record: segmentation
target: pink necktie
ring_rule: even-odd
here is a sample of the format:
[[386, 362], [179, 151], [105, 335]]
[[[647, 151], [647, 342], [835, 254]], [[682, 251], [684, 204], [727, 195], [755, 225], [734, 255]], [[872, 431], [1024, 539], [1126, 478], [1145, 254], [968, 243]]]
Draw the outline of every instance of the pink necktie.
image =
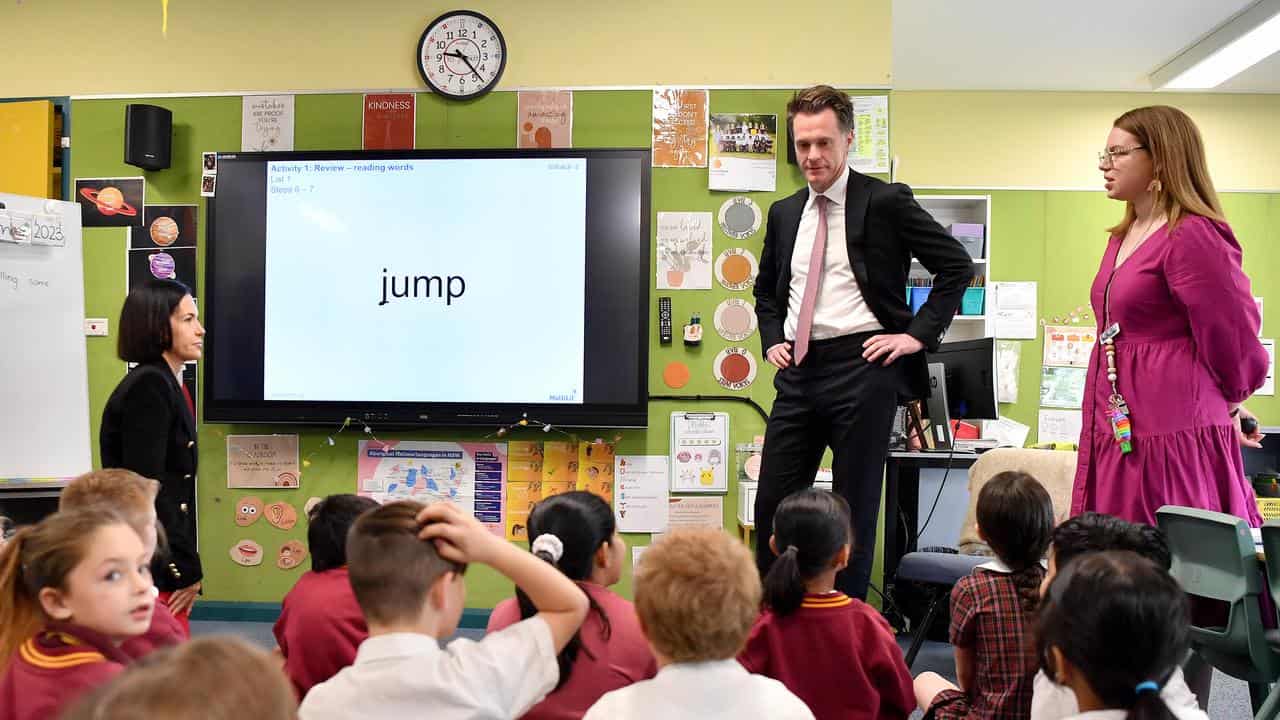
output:
[[816, 235], [809, 260], [808, 269], [797, 325], [794, 355], [794, 361], [797, 366], [801, 364], [807, 354], [818, 292], [821, 284], [828, 230], [826, 214], [827, 197], [820, 195], [815, 200], [818, 213], [818, 222]]

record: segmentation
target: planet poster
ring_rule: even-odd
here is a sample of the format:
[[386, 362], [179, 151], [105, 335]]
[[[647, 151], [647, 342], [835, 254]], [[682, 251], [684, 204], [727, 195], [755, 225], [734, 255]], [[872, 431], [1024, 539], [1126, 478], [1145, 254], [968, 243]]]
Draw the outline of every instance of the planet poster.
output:
[[193, 205], [146, 205], [142, 214], [145, 224], [131, 229], [126, 269], [127, 273], [126, 286], [131, 290], [150, 279], [176, 279], [189, 287], [193, 296], [198, 298], [197, 277], [198, 240], [197, 208]]
[[145, 180], [141, 177], [126, 178], [76, 178], [75, 183], [75, 198], [82, 210], [82, 228], [102, 227], [141, 227], [144, 221], [143, 212], [145, 197]]
[[199, 297], [196, 269], [197, 249], [190, 247], [184, 248], [157, 248], [142, 250], [129, 250], [127, 262], [127, 287], [131, 290], [151, 279], [172, 279], [180, 281], [189, 288], [194, 299]]
[[141, 226], [132, 228], [130, 232], [130, 250], [149, 250], [197, 246], [197, 207], [193, 205], [145, 205], [143, 213], [144, 221]]

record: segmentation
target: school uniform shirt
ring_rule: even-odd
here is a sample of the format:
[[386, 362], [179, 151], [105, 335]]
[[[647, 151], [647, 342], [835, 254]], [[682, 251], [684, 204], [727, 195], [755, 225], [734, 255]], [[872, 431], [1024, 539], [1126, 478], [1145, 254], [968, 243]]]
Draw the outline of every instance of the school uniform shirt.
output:
[[817, 718], [824, 720], [904, 720], [916, 707], [911, 675], [888, 623], [879, 613], [864, 603], [838, 592], [806, 595], [799, 609], [784, 618], [768, 610], [758, 618], [739, 660], [748, 671], [776, 679], [807, 704]]
[[1033, 680], [1039, 666], [1031, 638], [1030, 616], [1022, 608], [1017, 589], [1007, 567], [997, 560], [978, 567], [956, 584], [951, 593], [951, 614], [950, 641], [952, 645], [973, 650], [975, 658], [974, 686], [966, 691], [944, 690], [937, 695], [929, 708], [936, 720], [1025, 720], [1030, 714]]
[[[1064, 720], [1079, 713], [1077, 699], [1073, 691], [1068, 687], [1055, 683], [1041, 670], [1035, 676], [1033, 684], [1034, 690], [1030, 720]], [[1204, 717], [1195, 695], [1186, 684], [1181, 668], [1176, 668], [1169, 679], [1161, 689], [1160, 694], [1166, 705], [1178, 720], [1195, 720]]]
[[[657, 665], [649, 645], [640, 628], [638, 617], [632, 603], [595, 582], [578, 583], [594, 604], [579, 631], [580, 646], [567, 680], [523, 716], [523, 720], [578, 720], [604, 693], [656, 676]], [[513, 598], [500, 602], [490, 615], [487, 632], [499, 631], [520, 621], [520, 609], [517, 601]], [[608, 637], [601, 613], [608, 619]]]
[[430, 717], [434, 720], [477, 720], [515, 717], [527, 711], [555, 686], [559, 674], [550, 626], [541, 618], [534, 617], [476, 641], [456, 639], [441, 650], [435, 637], [414, 633], [396, 633], [369, 637], [359, 648], [354, 664], [312, 688], [299, 708], [299, 720], [346, 720], [356, 718]]
[[736, 659], [690, 663], [674, 663], [660, 669], [656, 677], [606, 694], [582, 716], [584, 720], [813, 720], [814, 714], [802, 701], [777, 680], [749, 673]]
[[57, 717], [88, 692], [106, 683], [123, 670], [130, 659], [106, 637], [90, 629], [68, 624], [54, 623], [24, 642], [14, 654], [0, 684], [0, 720], [45, 720]]
[[284, 669], [294, 686], [299, 698], [304, 697], [313, 686], [327, 680], [354, 662], [358, 649], [368, 636], [367, 625], [350, 584], [348, 568], [344, 566], [318, 573], [311, 571], [304, 573], [283, 600], [281, 613], [273, 628], [274, 636], [285, 659]]

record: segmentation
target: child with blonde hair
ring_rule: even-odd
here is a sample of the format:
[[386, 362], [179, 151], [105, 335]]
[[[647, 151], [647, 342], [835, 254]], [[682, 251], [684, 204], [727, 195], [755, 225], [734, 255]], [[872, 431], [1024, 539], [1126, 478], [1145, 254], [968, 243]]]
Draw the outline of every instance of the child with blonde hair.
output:
[[737, 661], [760, 609], [761, 589], [758, 571], [746, 546], [720, 529], [674, 531], [649, 547], [635, 573], [635, 600], [640, 622], [659, 666], [658, 676], [606, 694], [584, 715], [584, 720], [621, 720], [659, 718], [663, 720], [752, 720], [811, 720], [814, 716], [808, 707], [779, 681], [750, 673]]
[[[55, 513], [34, 526], [22, 528], [0, 551], [0, 647], [9, 663], [0, 682], [0, 720], [35, 720], [56, 717], [62, 708], [123, 670], [130, 659], [118, 646], [127, 639], [141, 635], [149, 628], [156, 595], [149, 573], [151, 554], [133, 528], [115, 512], [99, 509]], [[42, 627], [32, 634], [28, 629], [34, 624]]]
[[[137, 532], [147, 550], [154, 554], [157, 550], [160, 531], [155, 508], [155, 499], [160, 487], [159, 482], [125, 469], [105, 469], [84, 474], [72, 480], [59, 496], [59, 510], [68, 511], [100, 507], [115, 511]], [[120, 647], [131, 657], [138, 658], [158, 648], [174, 645], [187, 639], [189, 635], [186, 629], [174, 616], [166, 603], [156, 602], [152, 616], [151, 624], [146, 633], [126, 640]]]

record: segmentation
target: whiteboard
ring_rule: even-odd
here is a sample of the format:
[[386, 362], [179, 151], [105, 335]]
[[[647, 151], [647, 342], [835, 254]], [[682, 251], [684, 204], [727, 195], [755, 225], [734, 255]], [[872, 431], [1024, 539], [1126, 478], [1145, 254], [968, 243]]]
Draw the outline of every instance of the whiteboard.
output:
[[84, 311], [84, 289], [80, 208], [74, 203], [0, 193], [0, 268], [0, 481], [70, 478], [92, 469]]

